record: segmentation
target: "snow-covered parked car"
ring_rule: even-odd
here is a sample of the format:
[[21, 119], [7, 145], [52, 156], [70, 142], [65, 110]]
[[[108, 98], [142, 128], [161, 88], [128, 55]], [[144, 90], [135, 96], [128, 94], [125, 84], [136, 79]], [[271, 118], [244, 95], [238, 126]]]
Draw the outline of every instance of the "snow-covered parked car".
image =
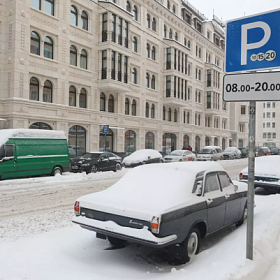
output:
[[150, 166], [143, 166], [130, 170], [116, 183], [109, 188], [103, 191], [82, 196], [75, 201], [73, 222], [88, 230], [95, 231], [98, 238], [107, 239], [113, 245], [125, 245], [127, 241], [142, 244], [153, 247], [166, 247], [173, 252], [181, 263], [186, 263], [192, 257], [199, 252], [200, 239], [213, 232], [232, 224], [241, 225], [246, 217], [247, 189], [247, 184], [236, 181], [232, 181], [226, 172], [218, 163], [210, 162], [188, 162], [184, 163], [154, 164]]
[[223, 158], [223, 153], [222, 149], [218, 146], [205, 146], [204, 148], [197, 153], [197, 161], [211, 161], [222, 160]]
[[[271, 155], [273, 156], [265, 157], [259, 157], [255, 158], [255, 171], [254, 184], [255, 188], [260, 187], [266, 189], [280, 189], [280, 156], [276, 155]], [[239, 175], [239, 181], [244, 182], [248, 183], [248, 167], [241, 171]]]
[[164, 160], [162, 156], [158, 151], [151, 149], [142, 149], [134, 152], [130, 155], [124, 158], [122, 163], [124, 167], [134, 167], [140, 165], [154, 163], [160, 163], [164, 162]]
[[234, 147], [230, 147], [226, 148], [223, 152], [223, 159], [240, 159], [241, 157], [241, 152], [238, 148]]
[[175, 150], [170, 153], [170, 154], [165, 156], [164, 159], [165, 162], [173, 162], [190, 161], [194, 161], [196, 159], [196, 155], [190, 151], [188, 150]]

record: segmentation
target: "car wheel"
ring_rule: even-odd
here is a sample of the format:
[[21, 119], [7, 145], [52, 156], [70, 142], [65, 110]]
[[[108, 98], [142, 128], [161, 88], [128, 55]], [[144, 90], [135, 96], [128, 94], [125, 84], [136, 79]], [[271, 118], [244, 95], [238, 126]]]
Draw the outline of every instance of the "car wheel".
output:
[[58, 174], [62, 175], [62, 169], [59, 167], [57, 166], [53, 168], [52, 174], [54, 177], [57, 173]]
[[119, 239], [114, 237], [108, 236], [108, 241], [109, 241], [111, 245], [119, 247], [123, 247], [127, 245], [127, 241], [125, 240]]
[[95, 173], [99, 170], [98, 169], [97, 165], [93, 165], [91, 169], [92, 174], [93, 173]]
[[114, 171], [116, 172], [121, 170], [122, 168], [121, 164], [120, 163], [116, 163], [115, 170]]
[[181, 245], [181, 253], [180, 251], [181, 256], [179, 256], [179, 260], [181, 264], [184, 264], [190, 261], [193, 256], [194, 258], [194, 255], [198, 254], [199, 250], [200, 242], [200, 232], [198, 228], [194, 227], [189, 232], [187, 237], [183, 242]]
[[247, 218], [247, 204], [244, 209], [243, 214], [241, 219], [235, 223], [236, 225], [236, 227], [238, 227], [242, 225]]

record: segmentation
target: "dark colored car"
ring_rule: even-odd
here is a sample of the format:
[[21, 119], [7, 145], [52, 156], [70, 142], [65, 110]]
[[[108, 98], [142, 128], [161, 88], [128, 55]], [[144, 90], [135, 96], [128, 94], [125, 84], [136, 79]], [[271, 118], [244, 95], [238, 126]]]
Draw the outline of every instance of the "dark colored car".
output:
[[249, 152], [248, 148], [244, 147], [242, 148], [238, 148], [241, 152], [241, 158], [247, 158], [249, 153]]
[[271, 155], [280, 155], [280, 149], [276, 147], [272, 147], [274, 148], [271, 148], [270, 153], [271, 151]]
[[118, 156], [110, 152], [90, 152], [92, 153], [87, 153], [81, 157], [77, 158], [71, 159], [71, 171], [74, 172], [82, 172], [91, 173], [91, 172], [95, 173], [99, 171], [114, 171], [121, 170], [122, 168], [122, 159]]
[[267, 147], [262, 147], [261, 150], [263, 151], [263, 155], [266, 156], [270, 155], [270, 149]]

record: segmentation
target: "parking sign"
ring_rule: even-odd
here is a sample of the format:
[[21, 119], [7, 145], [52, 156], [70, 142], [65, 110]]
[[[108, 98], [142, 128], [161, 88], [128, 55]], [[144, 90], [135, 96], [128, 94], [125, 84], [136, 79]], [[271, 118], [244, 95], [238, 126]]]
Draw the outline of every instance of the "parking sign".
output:
[[226, 52], [225, 69], [226, 73], [231, 73], [245, 71], [250, 71], [264, 69], [279, 68], [280, 64], [280, 26], [279, 22], [280, 14], [280, 10], [273, 11], [239, 19], [229, 21], [226, 25]]
[[103, 128], [103, 134], [108, 134], [109, 130], [109, 125], [104, 125]]

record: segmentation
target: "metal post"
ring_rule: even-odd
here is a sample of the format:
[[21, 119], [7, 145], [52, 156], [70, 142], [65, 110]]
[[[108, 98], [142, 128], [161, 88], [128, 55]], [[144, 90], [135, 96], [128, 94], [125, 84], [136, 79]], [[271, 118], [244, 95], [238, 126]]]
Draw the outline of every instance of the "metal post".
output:
[[255, 154], [255, 125], [256, 119], [255, 121], [256, 109], [256, 102], [254, 101], [250, 101], [249, 120], [249, 147], [248, 170], [248, 191], [247, 214], [247, 235], [246, 258], [252, 260], [253, 260], [253, 236], [254, 216], [254, 188]]
[[106, 151], [106, 132], [105, 134], [105, 153]]

